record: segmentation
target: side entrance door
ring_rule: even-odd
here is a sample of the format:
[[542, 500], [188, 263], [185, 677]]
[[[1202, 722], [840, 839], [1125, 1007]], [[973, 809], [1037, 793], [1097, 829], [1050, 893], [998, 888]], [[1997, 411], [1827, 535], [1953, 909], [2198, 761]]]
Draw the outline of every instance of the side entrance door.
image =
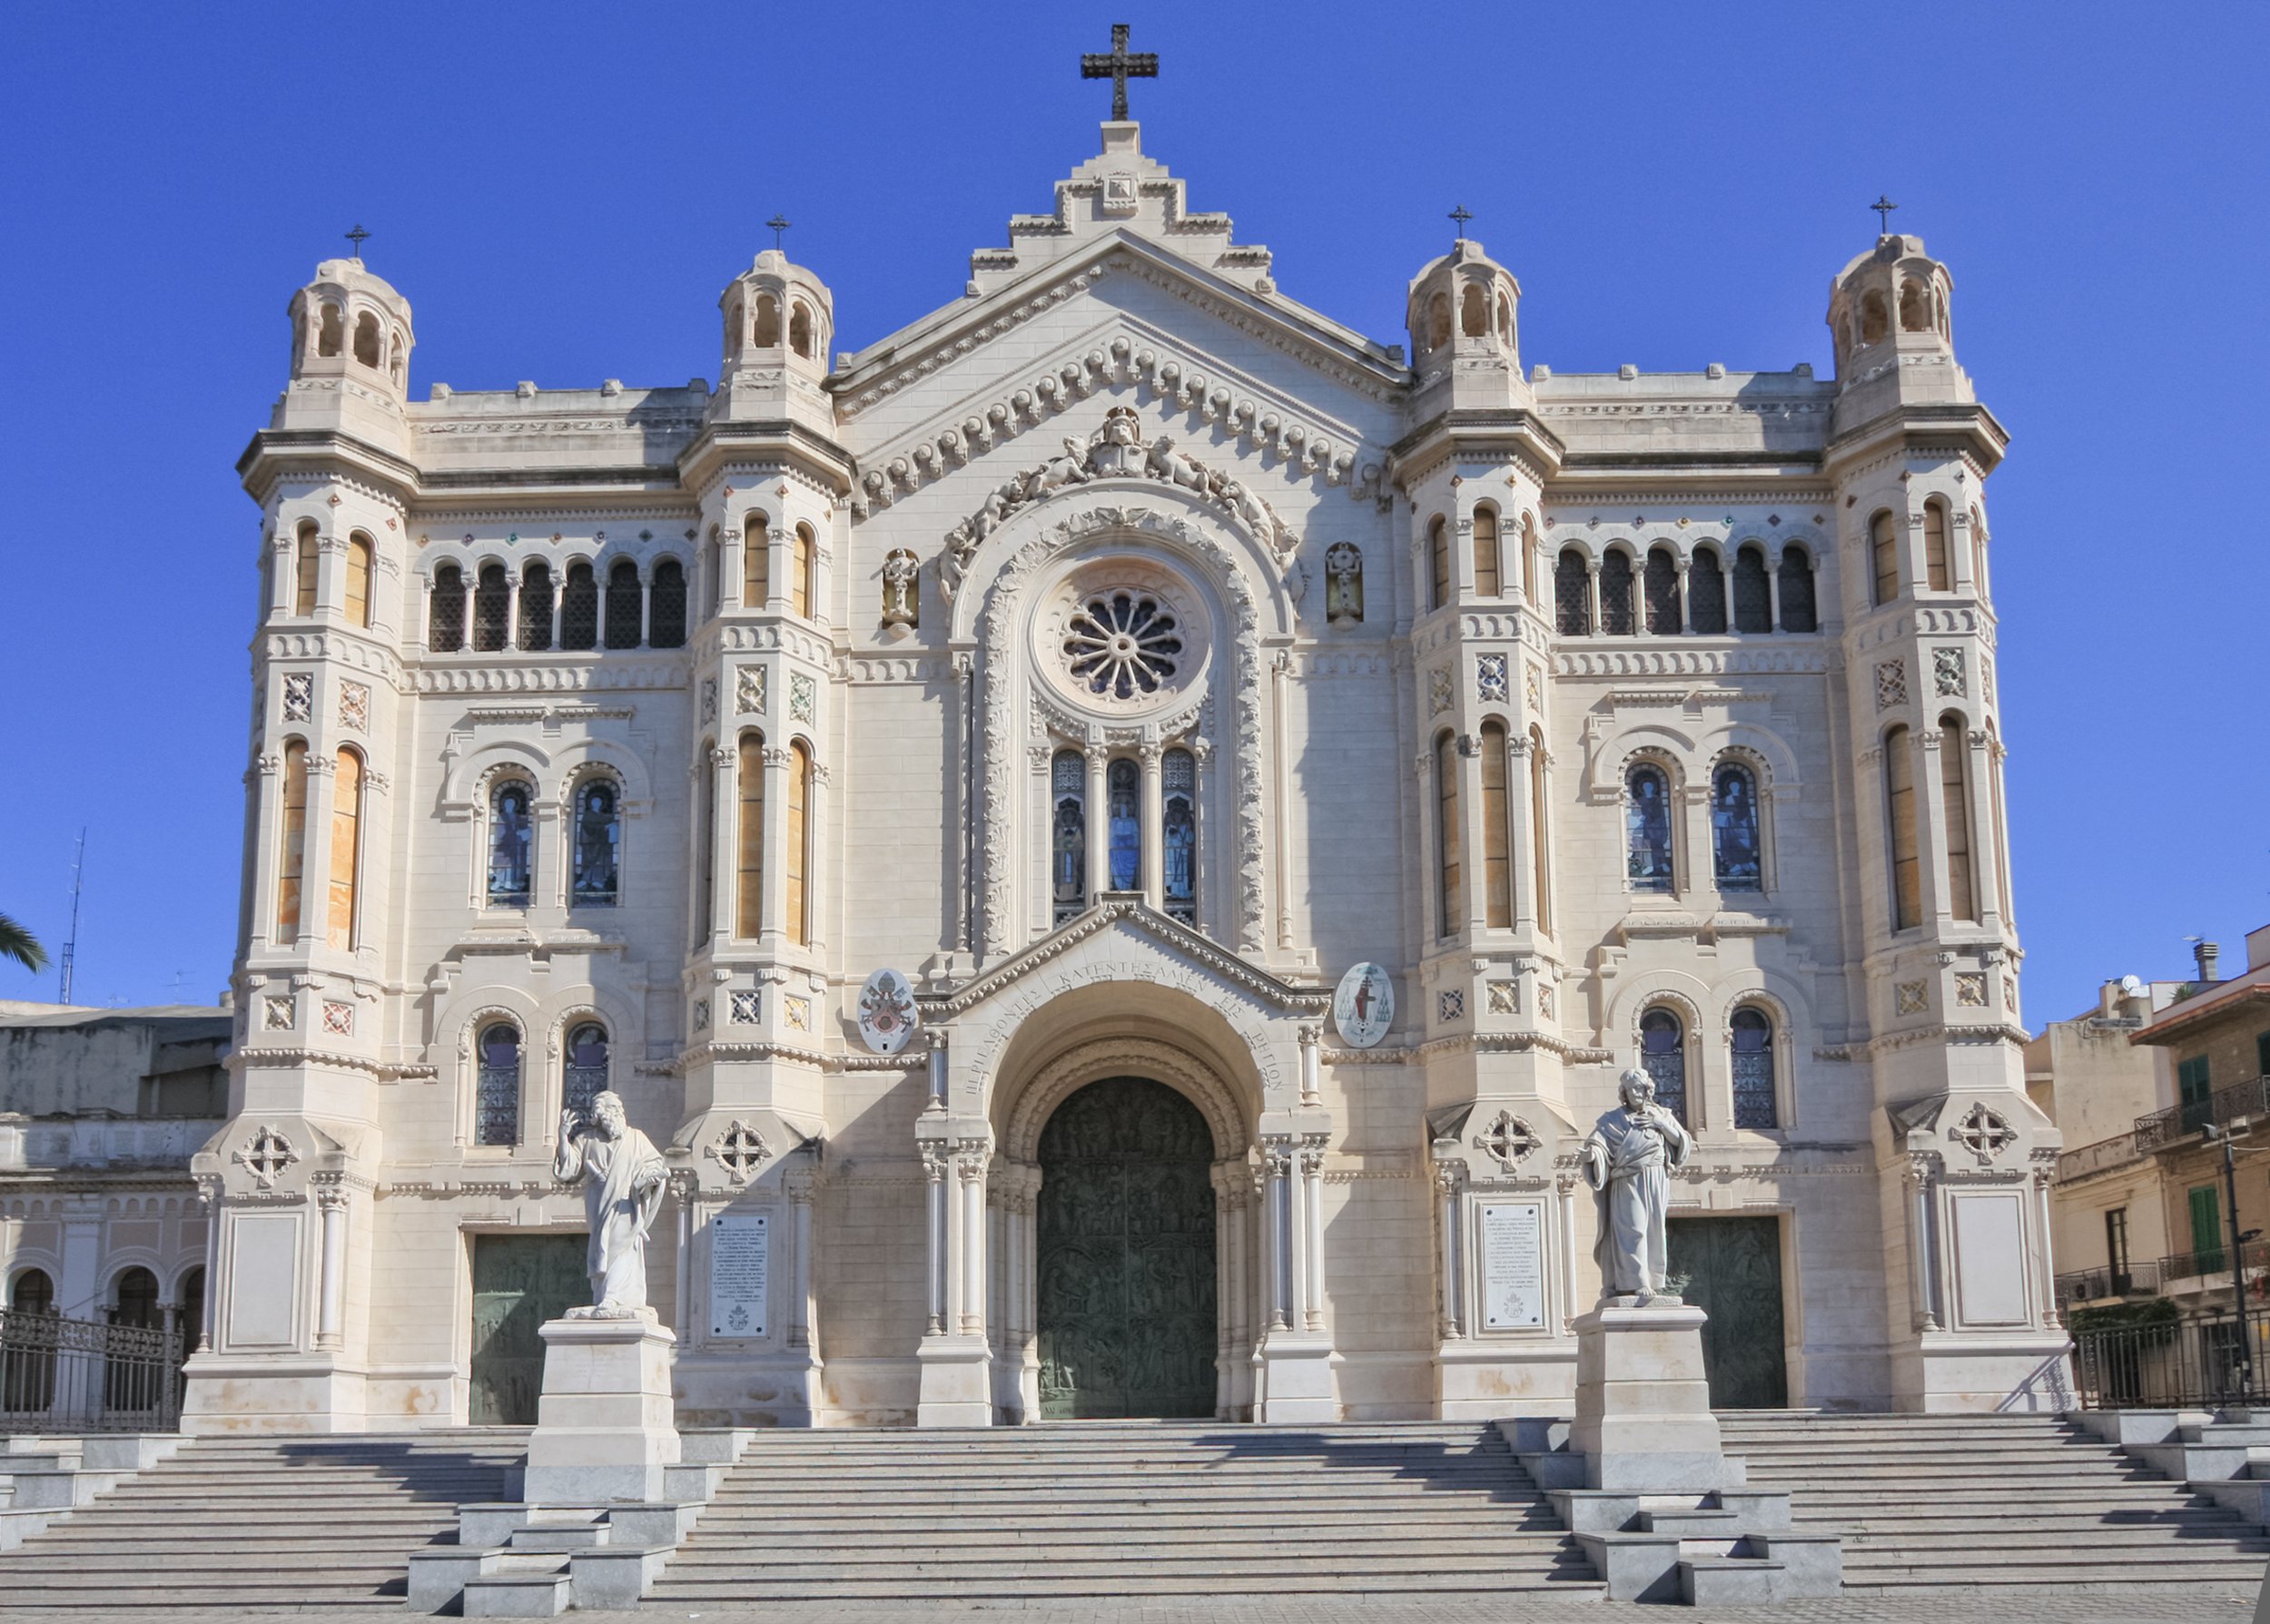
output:
[[1714, 1408], [1781, 1408], [1788, 1403], [1779, 1217], [1746, 1216], [1673, 1217], [1667, 1222], [1668, 1272], [1674, 1282], [1684, 1276], [1683, 1300], [1704, 1310], [1709, 1318], [1703, 1333], [1703, 1353], [1711, 1402]]
[[485, 1235], [474, 1236], [469, 1420], [474, 1425], [534, 1425], [541, 1385], [544, 1346], [538, 1334], [541, 1324], [590, 1301], [589, 1283], [585, 1271], [588, 1240], [583, 1235]]

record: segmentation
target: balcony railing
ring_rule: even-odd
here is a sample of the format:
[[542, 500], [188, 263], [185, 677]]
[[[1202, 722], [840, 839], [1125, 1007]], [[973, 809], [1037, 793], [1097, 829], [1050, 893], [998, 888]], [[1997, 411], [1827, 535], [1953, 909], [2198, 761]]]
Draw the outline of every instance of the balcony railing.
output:
[[2137, 1159], [2146, 1153], [2138, 1147], [2137, 1134], [2130, 1132], [2061, 1153], [2057, 1162], [2057, 1178], [2060, 1182], [2072, 1180]]
[[2199, 1133], [2207, 1125], [2226, 1126], [2243, 1117], [2259, 1116], [2270, 1111], [2270, 1078], [2257, 1078], [2213, 1092], [2206, 1099], [2186, 1102], [2137, 1119], [2133, 1137], [2139, 1150], [2150, 1152]]
[[2261, 1404], [2270, 1394], [2270, 1320], [2258, 1309], [2235, 1318], [2226, 1311], [2221, 1317], [2077, 1331], [2074, 1334], [2077, 1374], [2082, 1405], [2088, 1409], [2178, 1408]]
[[2109, 1265], [2059, 1274], [2055, 1279], [2056, 1294], [2059, 1305], [2113, 1298], [2157, 1295], [2160, 1284], [2160, 1264], [2154, 1260], [2141, 1260], [2117, 1270]]
[[30, 1311], [0, 1309], [0, 1432], [64, 1433], [112, 1431], [172, 1432], [179, 1425], [183, 1340], [175, 1332], [72, 1319]]
[[[2227, 1284], [2227, 1279], [2218, 1282], [2216, 1276], [2227, 1276], [2231, 1271], [2231, 1257], [2228, 1246], [2219, 1246], [2164, 1256], [2157, 1265], [2161, 1281], [2171, 1284], [2180, 1279], [2201, 1278], [2206, 1284]], [[2258, 1275], [2270, 1262], [2270, 1240], [2259, 1240], [2247, 1243], [2242, 1250], [2242, 1269], [2250, 1275]]]

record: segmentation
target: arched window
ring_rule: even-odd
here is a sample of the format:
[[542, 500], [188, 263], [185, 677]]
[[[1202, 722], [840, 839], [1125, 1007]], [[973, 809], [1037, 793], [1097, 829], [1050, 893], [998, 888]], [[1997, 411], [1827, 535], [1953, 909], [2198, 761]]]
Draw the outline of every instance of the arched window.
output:
[[525, 570], [520, 589], [518, 646], [524, 650], [539, 651], [550, 649], [552, 642], [554, 599], [551, 574], [548, 564], [539, 560], [529, 562]]
[[1677, 566], [1670, 549], [1659, 546], [1651, 550], [1645, 563], [1644, 584], [1646, 629], [1651, 635], [1678, 635], [1683, 631]]
[[813, 615], [816, 595], [816, 539], [809, 524], [799, 524], [794, 527], [790, 565], [791, 612], [807, 619]]
[[722, 565], [723, 556], [721, 534], [717, 527], [712, 526], [705, 554], [705, 568], [708, 589], [706, 601], [709, 613], [713, 615], [723, 609], [725, 600], [725, 584]]
[[1431, 611], [1440, 609], [1450, 601], [1452, 586], [1451, 554], [1448, 527], [1444, 517], [1436, 516], [1430, 521], [1427, 536], [1430, 578], [1428, 606]]
[[778, 301], [770, 294], [760, 294], [755, 301], [753, 341], [756, 347], [768, 349], [778, 347], [781, 341]]
[[560, 599], [560, 646], [565, 650], [584, 651], [597, 647], [598, 629], [598, 590], [591, 565], [585, 561], [568, 565]]
[[390, 349], [390, 373], [396, 389], [403, 388], [406, 380], [406, 345], [403, 334], [399, 329], [392, 333]]
[[1546, 795], [1546, 752], [1542, 730], [1533, 725], [1530, 737], [1529, 763], [1530, 777], [1530, 822], [1532, 837], [1534, 906], [1538, 930], [1549, 933], [1552, 930], [1549, 881], [1549, 839]]
[[1989, 803], [1993, 845], [1992, 854], [1998, 879], [1997, 891], [2003, 920], [2007, 926], [2014, 918], [2010, 875], [2010, 855], [2004, 822], [2004, 792], [1999, 740], [1994, 723], [1990, 720], [1987, 725], [1987, 753]]
[[1436, 741], [1435, 753], [1437, 822], [1439, 936], [1447, 940], [1457, 932], [1461, 871], [1456, 746], [1453, 735], [1446, 731]]
[[1900, 296], [1900, 330], [1909, 332], [1922, 332], [1930, 330], [1930, 297], [1920, 282], [1910, 280], [1903, 282]]
[[814, 781], [812, 756], [803, 740], [792, 743], [785, 839], [786, 862], [785, 880], [785, 922], [789, 940], [797, 946], [807, 945], [811, 938], [809, 880], [813, 852], [808, 814]]
[[597, 1095], [608, 1089], [609, 1045], [607, 1029], [597, 1022], [584, 1022], [568, 1033], [562, 1090], [562, 1109], [585, 1111]]
[[475, 1143], [483, 1146], [514, 1146], [519, 1140], [521, 1043], [518, 1028], [501, 1020], [484, 1029], [478, 1038]]
[[1691, 558], [1688, 578], [1689, 617], [1693, 631], [1699, 635], [1722, 635], [1728, 628], [1725, 583], [1718, 553], [1710, 547], [1697, 548]]
[[1461, 302], [1461, 327], [1465, 336], [1476, 338], [1488, 336], [1489, 327], [1488, 295], [1480, 284], [1469, 284], [1464, 291]]
[[1910, 729], [1897, 725], [1884, 733], [1883, 751], [1891, 875], [1892, 927], [1896, 931], [1913, 928], [1920, 922], [1920, 878], [1915, 802], [1914, 769]]
[[1534, 607], [1538, 606], [1535, 578], [1536, 567], [1537, 540], [1533, 519], [1524, 514], [1521, 526], [1521, 579], [1525, 600]]
[[1640, 1027], [1642, 1068], [1653, 1082], [1656, 1102], [1683, 1125], [1688, 1121], [1683, 1023], [1670, 1010], [1658, 1007], [1648, 1009], [1642, 1017]]
[[1451, 335], [1451, 306], [1446, 293], [1437, 292], [1430, 298], [1427, 309], [1427, 345], [1430, 349], [1438, 349], [1449, 341]]
[[25, 1269], [16, 1275], [10, 1288], [9, 1306], [15, 1311], [28, 1314], [51, 1314], [54, 1310], [54, 1287], [52, 1278], [42, 1269], [34, 1267]]
[[486, 896], [489, 906], [523, 908], [528, 905], [530, 891], [532, 822], [532, 790], [524, 781], [508, 778], [493, 786], [490, 796]]
[[1930, 591], [1945, 592], [1953, 589], [1948, 532], [1948, 511], [1943, 504], [1936, 500], [1926, 501], [1924, 511], [1924, 530], [1927, 579]]
[[1507, 929], [1514, 923], [1510, 885], [1510, 823], [1508, 796], [1508, 753], [1505, 724], [1493, 718], [1483, 723], [1480, 732], [1480, 752], [1485, 922], [1490, 928]]
[[1085, 763], [1081, 753], [1062, 750], [1054, 756], [1051, 765], [1051, 881], [1054, 921], [1059, 925], [1078, 915], [1084, 908], [1086, 890]]
[[742, 733], [737, 751], [737, 798], [735, 936], [753, 940], [761, 933], [763, 912], [764, 825], [765, 787], [763, 737], [755, 731]]
[[1778, 566], [1781, 625], [1785, 633], [1811, 633], [1818, 630], [1817, 610], [1811, 559], [1805, 548], [1791, 546], [1784, 548]]
[[1668, 779], [1661, 769], [1647, 764], [1631, 768], [1626, 780], [1626, 807], [1627, 877], [1631, 890], [1643, 892], [1669, 892], [1674, 889]]
[[570, 904], [581, 906], [611, 906], [618, 901], [620, 827], [617, 787], [607, 778], [592, 777], [580, 785], [576, 795]]
[[509, 620], [510, 586], [504, 566], [492, 562], [480, 567], [474, 596], [474, 648], [480, 652], [497, 652], [505, 646]]
[[457, 652], [464, 648], [466, 609], [464, 579], [459, 566], [451, 564], [440, 566], [435, 572], [429, 603], [428, 645], [430, 652]]
[[1136, 762], [1120, 758], [1111, 763], [1107, 773], [1107, 889], [1117, 891], [1134, 891], [1141, 886], [1140, 775]]
[[1969, 797], [1967, 733], [1962, 717], [1951, 714], [1941, 718], [1939, 753], [1949, 881], [1948, 910], [1952, 920], [1975, 923], [1979, 915], [1972, 855]]
[[1473, 521], [1473, 539], [1475, 564], [1476, 591], [1478, 596], [1495, 598], [1502, 594], [1499, 518], [1495, 507], [1485, 506], [1476, 508]]
[[1513, 341], [1513, 311], [1510, 300], [1501, 290], [1496, 298], [1497, 331], [1501, 339], [1510, 345]]
[[[56, 1354], [45, 1347], [12, 1347], [0, 1352], [0, 1412], [44, 1418], [54, 1404]], [[45, 1271], [33, 1266], [21, 1271], [9, 1284], [6, 1304], [15, 1318], [54, 1315], [54, 1283]]]
[[1889, 311], [1881, 291], [1870, 290], [1864, 295], [1861, 304], [1861, 321], [1860, 342], [1864, 345], [1871, 345], [1880, 341], [1888, 335], [1890, 325]]
[[371, 312], [364, 311], [357, 319], [354, 340], [354, 358], [360, 364], [375, 369], [382, 365], [380, 328], [377, 319]]
[[324, 358], [333, 358], [341, 355], [344, 343], [344, 322], [342, 310], [336, 304], [325, 303], [322, 307], [319, 324], [318, 356]]
[[1722, 891], [1757, 891], [1762, 888], [1762, 872], [1760, 812], [1754, 777], [1747, 768], [1731, 763], [1721, 765], [1713, 775], [1711, 815], [1713, 833], [1713, 874], [1717, 888]]
[[710, 766], [716, 747], [713, 740], [704, 739], [697, 753], [699, 786], [696, 800], [696, 893], [692, 910], [696, 947], [708, 940], [714, 930], [717, 815], [716, 775]]
[[1772, 1129], [1779, 1126], [1772, 1019], [1761, 1009], [1747, 1006], [1736, 1010], [1731, 1018], [1733, 1127], [1742, 1129]]
[[789, 331], [791, 347], [796, 354], [808, 358], [813, 355], [813, 330], [810, 311], [800, 300], [793, 303]]
[[607, 649], [637, 649], [643, 641], [643, 592], [636, 563], [629, 559], [618, 559], [611, 566], [607, 583], [605, 597], [604, 642]]
[[314, 520], [301, 521], [296, 531], [294, 556], [294, 615], [301, 617], [311, 616], [316, 613], [319, 598], [320, 531]]
[[1190, 752], [1178, 749], [1166, 752], [1161, 765], [1163, 805], [1162, 893], [1166, 912], [1185, 923], [1196, 925], [1198, 801], [1195, 757]]
[[1889, 510], [1877, 513], [1870, 522], [1870, 546], [1873, 577], [1874, 604], [1879, 606], [1893, 602], [1900, 593], [1900, 573], [1897, 527], [1893, 515]]
[[373, 544], [368, 536], [359, 532], [350, 536], [346, 555], [345, 610], [349, 625], [363, 627], [370, 625], [370, 588], [374, 553]]
[[656, 565], [653, 579], [648, 643], [653, 648], [674, 648], [683, 646], [686, 637], [687, 596], [684, 566], [675, 558], [665, 558]]
[[1739, 633], [1770, 633], [1772, 629], [1771, 592], [1763, 548], [1756, 544], [1746, 544], [1738, 549], [1735, 560], [1733, 585], [1734, 629]]
[[280, 814], [280, 840], [276, 942], [288, 946], [298, 941], [302, 913], [308, 782], [306, 742], [294, 738], [288, 743], [284, 753]]
[[331, 868], [327, 918], [328, 946], [334, 950], [349, 951], [355, 946], [359, 905], [360, 845], [366, 778], [362, 757], [353, 749], [340, 749], [335, 761], [330, 858]]
[[761, 611], [766, 607], [769, 596], [769, 566], [770, 538], [767, 517], [763, 513], [753, 512], [745, 516], [742, 557], [743, 572], [741, 605], [744, 610]]
[[180, 1321], [182, 1331], [183, 1357], [202, 1349], [205, 1298], [205, 1269], [201, 1266], [189, 1269], [181, 1279], [179, 1293], [182, 1301]]
[[109, 1315], [113, 1324], [145, 1330], [163, 1329], [158, 1281], [153, 1272], [144, 1267], [132, 1267], [120, 1274], [114, 1287], [115, 1304]]
[[1563, 549], [1556, 563], [1554, 576], [1556, 631], [1563, 635], [1585, 635], [1590, 634], [1589, 585], [1587, 563], [1582, 550], [1574, 546]]
[[1633, 598], [1634, 579], [1631, 555], [1620, 549], [1611, 549], [1603, 561], [1600, 573], [1601, 621], [1603, 633], [1612, 635], [1633, 635], [1636, 629]]

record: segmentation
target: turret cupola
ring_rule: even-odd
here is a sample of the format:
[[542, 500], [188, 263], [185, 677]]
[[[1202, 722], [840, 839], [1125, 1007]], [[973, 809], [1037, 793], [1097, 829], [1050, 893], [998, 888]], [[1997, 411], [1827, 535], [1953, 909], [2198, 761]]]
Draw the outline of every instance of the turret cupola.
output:
[[1951, 278], [1944, 265], [1930, 258], [1920, 237], [1887, 232], [1872, 251], [1852, 260], [1833, 281], [1829, 313], [1840, 392], [1837, 418], [1840, 429], [1867, 421], [1899, 404], [1971, 403], [1976, 399], [1969, 379], [1954, 361], [1949, 310]]
[[291, 380], [348, 379], [366, 391], [376, 390], [398, 406], [407, 398], [409, 359], [415, 341], [410, 302], [385, 281], [368, 271], [360, 258], [325, 261], [319, 265], [314, 281], [295, 293], [289, 307], [293, 333]]
[[758, 253], [751, 269], [735, 281], [720, 299], [724, 320], [722, 383], [711, 412], [735, 421], [796, 419], [828, 432], [834, 428], [834, 408], [824, 389], [834, 331], [832, 295], [825, 284], [806, 268], [791, 263], [777, 248]]
[[[1460, 237], [1451, 252], [1426, 265], [1409, 284], [1406, 317], [1421, 418], [1445, 408], [1489, 408], [1528, 404], [1529, 395], [1519, 364], [1517, 317], [1520, 287], [1511, 272], [1489, 258], [1480, 242]], [[1430, 399], [1435, 391], [1446, 389], [1448, 393]]]

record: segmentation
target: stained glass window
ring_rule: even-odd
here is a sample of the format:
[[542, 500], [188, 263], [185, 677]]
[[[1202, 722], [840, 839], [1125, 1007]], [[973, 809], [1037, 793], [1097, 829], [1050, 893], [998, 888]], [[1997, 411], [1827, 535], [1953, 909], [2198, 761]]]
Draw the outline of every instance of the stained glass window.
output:
[[753, 512], [746, 517], [743, 542], [743, 576], [741, 605], [744, 610], [761, 611], [766, 607], [769, 592], [769, 562], [770, 540], [767, 517], [762, 513]]
[[807, 745], [800, 739], [791, 743], [786, 785], [785, 827], [784, 835], [785, 922], [790, 942], [802, 946], [810, 942], [812, 923], [809, 901], [812, 848], [809, 815], [813, 785], [813, 763]]
[[1712, 549], [1700, 548], [1693, 556], [1688, 575], [1689, 615], [1693, 630], [1699, 635], [1722, 635], [1728, 630], [1725, 583], [1718, 555]]
[[1779, 1126], [1772, 1021], [1764, 1012], [1752, 1006], [1736, 1010], [1731, 1020], [1734, 1126], [1739, 1128], [1771, 1129]]
[[520, 1032], [512, 1025], [499, 1022], [484, 1029], [479, 1038], [475, 1143], [485, 1146], [512, 1146], [519, 1140]]
[[570, 902], [578, 905], [612, 905], [617, 901], [620, 828], [616, 785], [607, 781], [595, 779], [583, 784], [577, 796], [573, 853], [574, 870]]
[[1762, 874], [1759, 810], [1754, 778], [1746, 768], [1730, 764], [1721, 766], [1713, 775], [1712, 806], [1714, 881], [1721, 891], [1760, 891]]
[[314, 521], [309, 520], [301, 524], [296, 534], [294, 559], [294, 615], [302, 617], [311, 616], [317, 608], [320, 557], [320, 531]]
[[1188, 751], [1168, 751], [1162, 760], [1163, 827], [1162, 892], [1167, 913], [1187, 923], [1195, 924], [1198, 801], [1194, 756]]
[[1680, 1019], [1669, 1010], [1659, 1008], [1647, 1010], [1640, 1023], [1642, 1067], [1653, 1082], [1656, 1102], [1683, 1124], [1688, 1118], [1683, 1029]]
[[1588, 599], [1588, 573], [1584, 556], [1577, 548], [1568, 548], [1559, 556], [1554, 571], [1556, 628], [1561, 635], [1585, 635], [1591, 632]]
[[1633, 767], [1627, 778], [1626, 816], [1627, 829], [1627, 875], [1632, 891], [1666, 893], [1673, 889], [1671, 824], [1667, 780], [1662, 770], [1650, 766]]
[[568, 1036], [567, 1061], [563, 1079], [562, 1107], [580, 1111], [587, 1110], [595, 1096], [607, 1088], [609, 1048], [607, 1029], [594, 1021], [577, 1026]]
[[1486, 926], [1495, 929], [1511, 928], [1513, 920], [1510, 879], [1510, 823], [1508, 807], [1508, 758], [1506, 729], [1495, 719], [1485, 722], [1480, 731], [1480, 752], [1483, 834], [1482, 848]]
[[1763, 549], [1754, 546], [1743, 546], [1737, 553], [1734, 571], [1733, 592], [1734, 629], [1740, 633], [1769, 633], [1773, 629], [1771, 594]]
[[335, 757], [330, 863], [331, 867], [327, 918], [327, 943], [334, 950], [345, 951], [353, 949], [358, 920], [360, 827], [364, 796], [363, 759], [352, 749], [342, 749]]
[[1053, 759], [1051, 779], [1052, 806], [1051, 888], [1055, 922], [1060, 924], [1078, 915], [1085, 905], [1086, 832], [1085, 827], [1085, 763], [1080, 753], [1067, 751], [1059, 753]]
[[1438, 516], [1432, 521], [1429, 531], [1430, 578], [1429, 609], [1439, 609], [1449, 601], [1451, 595], [1451, 552], [1446, 522]]
[[528, 785], [516, 780], [498, 784], [491, 792], [487, 897], [491, 907], [527, 907], [530, 891], [531, 793]]
[[1122, 891], [1138, 889], [1141, 882], [1140, 871], [1140, 771], [1134, 761], [1121, 760], [1113, 762], [1109, 769], [1107, 803], [1109, 821], [1109, 889]]

